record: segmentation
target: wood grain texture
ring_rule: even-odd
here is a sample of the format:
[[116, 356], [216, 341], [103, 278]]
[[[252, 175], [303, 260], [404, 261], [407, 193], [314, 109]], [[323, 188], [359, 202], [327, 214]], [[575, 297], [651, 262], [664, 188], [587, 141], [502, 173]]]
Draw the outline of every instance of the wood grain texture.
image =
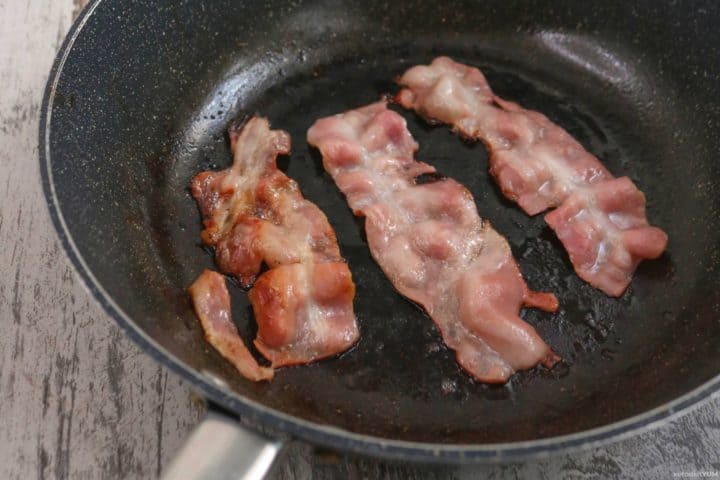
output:
[[[0, 479], [57, 478], [155, 478], [202, 415], [204, 406], [183, 381], [144, 355], [95, 304], [73, 272], [57, 240], [44, 202], [37, 163], [37, 130], [40, 104], [48, 70], [69, 26], [84, 5], [86, 0], [0, 0], [0, 268], [0, 319], [3, 328], [0, 337]], [[714, 400], [663, 428], [593, 451], [516, 465], [453, 467], [407, 465], [318, 452], [301, 442], [289, 446], [270, 475], [271, 479], [414, 479], [537, 478], [542, 479], [673, 478], [673, 472], [720, 471], [720, 401]]]
[[40, 182], [37, 154], [38, 115], [46, 78], [55, 54], [80, 5], [69, 1], [18, 2], [11, 0], [0, 2], [0, 201], [0, 262], [3, 274], [0, 283], [0, 318], [4, 324], [0, 338], [0, 478], [154, 478], [202, 414], [202, 406], [178, 377], [169, 374], [133, 345], [92, 300], [73, 272], [60, 247], [50, 221]]

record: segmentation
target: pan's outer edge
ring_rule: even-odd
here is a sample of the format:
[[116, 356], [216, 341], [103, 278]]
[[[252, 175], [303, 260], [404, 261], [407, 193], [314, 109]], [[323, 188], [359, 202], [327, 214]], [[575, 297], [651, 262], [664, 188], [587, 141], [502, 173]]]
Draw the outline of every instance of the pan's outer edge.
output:
[[720, 395], [720, 375], [681, 397], [642, 414], [605, 426], [568, 435], [521, 442], [486, 444], [439, 444], [391, 440], [363, 435], [297, 418], [242, 397], [207, 376], [200, 375], [164, 349], [137, 327], [105, 291], [88, 268], [68, 231], [54, 188], [49, 148], [50, 126], [56, 87], [66, 61], [80, 32], [103, 0], [92, 0], [75, 22], [66, 36], [53, 64], [43, 98], [39, 128], [39, 157], [42, 183], [52, 221], [63, 247], [75, 270], [88, 290], [103, 308], [121, 327], [132, 340], [154, 359], [181, 376], [206, 397], [240, 415], [242, 420], [257, 429], [261, 425], [295, 438], [333, 449], [386, 458], [441, 463], [467, 463], [520, 461], [540, 458], [593, 448], [630, 437], [667, 424], [677, 417], [686, 414]]

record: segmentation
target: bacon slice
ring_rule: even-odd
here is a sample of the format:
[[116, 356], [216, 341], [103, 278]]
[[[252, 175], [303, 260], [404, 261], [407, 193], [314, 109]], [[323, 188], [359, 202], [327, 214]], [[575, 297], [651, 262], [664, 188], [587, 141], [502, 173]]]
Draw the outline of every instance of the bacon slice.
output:
[[206, 340], [245, 377], [253, 381], [270, 380], [274, 377], [274, 369], [260, 366], [245, 345], [231, 317], [230, 304], [230, 298], [223, 276], [210, 270], [205, 270], [188, 290], [191, 296], [195, 310], [205, 334]]
[[[241, 130], [232, 129], [230, 133], [234, 162], [232, 167], [223, 171], [198, 173], [192, 180], [191, 191], [201, 210], [205, 228], [201, 235], [206, 245], [215, 247], [216, 262], [222, 271], [236, 277], [246, 287], [252, 286], [249, 297], [258, 325], [258, 334], [254, 343], [261, 354], [271, 361], [273, 367], [307, 363], [345, 351], [357, 341], [359, 334], [353, 307], [355, 288], [349, 268], [340, 255], [334, 231], [318, 207], [303, 197], [297, 183], [276, 168], [276, 156], [290, 151], [290, 136], [284, 131], [270, 130], [267, 120], [253, 117]], [[270, 269], [257, 277], [264, 263]]]
[[588, 152], [564, 130], [540, 113], [528, 110], [494, 95], [482, 73], [477, 69], [456, 62], [446, 57], [438, 57], [429, 65], [415, 66], [404, 73], [398, 82], [404, 87], [396, 97], [400, 104], [415, 111], [427, 119], [452, 125], [455, 130], [467, 138], [482, 140], [490, 151], [490, 170], [505, 196], [517, 203], [530, 216], [558, 206], [544, 218], [563, 243], [577, 274], [587, 282], [611, 296], [620, 296], [627, 288], [640, 261], [659, 257], [667, 246], [667, 235], [661, 229], [648, 225], [645, 209], [645, 197], [627, 177], [615, 179], [596, 157]]
[[[356, 215], [366, 217], [365, 226], [369, 247], [374, 258], [400, 293], [421, 305], [436, 323], [446, 344], [455, 351], [459, 364], [479, 381], [502, 384], [517, 370], [533, 368], [539, 362], [550, 368], [559, 359], [533, 329], [517, 315], [521, 305], [536, 307], [555, 312], [559, 304], [553, 294], [531, 292], [524, 281], [506, 240], [479, 217], [474, 201], [468, 190], [454, 180], [440, 177], [433, 167], [413, 159], [418, 146], [407, 129], [404, 119], [387, 108], [383, 101], [346, 113], [318, 120], [308, 131], [308, 142], [320, 149], [326, 169], [346, 196], [348, 203]], [[425, 183], [416, 180], [421, 174], [437, 181]]]

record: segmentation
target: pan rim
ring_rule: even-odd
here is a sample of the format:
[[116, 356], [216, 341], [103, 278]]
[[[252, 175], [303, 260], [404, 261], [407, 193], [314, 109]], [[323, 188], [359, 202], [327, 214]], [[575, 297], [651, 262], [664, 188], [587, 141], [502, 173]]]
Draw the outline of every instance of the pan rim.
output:
[[299, 439], [330, 448], [379, 457], [441, 463], [473, 463], [518, 461], [542, 458], [596, 447], [619, 441], [668, 424], [677, 417], [688, 413], [720, 396], [720, 374], [674, 400], [637, 415], [606, 425], [565, 435], [525, 441], [482, 444], [443, 444], [390, 439], [362, 434], [332, 426], [318, 424], [266, 406], [232, 391], [185, 364], [141, 330], [105, 290], [89, 268], [74, 241], [65, 221], [56, 193], [53, 181], [50, 142], [52, 113], [57, 85], [77, 38], [88, 21], [104, 0], [91, 0], [69, 30], [55, 58], [43, 96], [39, 126], [39, 158], [42, 186], [52, 222], [65, 252], [78, 276], [96, 301], [103, 309], [145, 353], [188, 381], [207, 398], [254, 422], [249, 427], [258, 430], [257, 423]]

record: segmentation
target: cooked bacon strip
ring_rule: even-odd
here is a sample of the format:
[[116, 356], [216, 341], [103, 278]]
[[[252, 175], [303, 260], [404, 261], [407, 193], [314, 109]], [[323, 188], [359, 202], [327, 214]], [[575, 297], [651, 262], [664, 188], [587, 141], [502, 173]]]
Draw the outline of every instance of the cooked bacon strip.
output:
[[530, 216], [558, 206], [544, 218], [563, 243], [578, 275], [590, 284], [612, 296], [620, 296], [628, 286], [640, 260], [660, 257], [667, 244], [667, 235], [661, 229], [648, 225], [645, 209], [645, 197], [627, 177], [615, 179], [596, 157], [589, 153], [563, 129], [538, 112], [528, 110], [494, 95], [482, 73], [477, 69], [456, 62], [446, 57], [438, 57], [428, 66], [421, 65], [409, 69], [397, 82], [404, 86], [397, 96], [397, 101], [406, 108], [411, 108], [427, 119], [452, 125], [455, 130], [467, 138], [482, 140], [490, 151], [490, 170], [505, 196], [517, 203]]
[[[400, 293], [423, 306], [438, 326], [446, 345], [455, 350], [459, 364], [481, 382], [503, 383], [517, 370], [533, 368], [538, 362], [550, 367], [559, 359], [531, 327], [517, 315], [521, 305], [538, 307], [548, 311], [556, 311], [558, 304], [554, 295], [529, 291], [513, 258], [507, 241], [479, 217], [474, 201], [469, 191], [452, 179], [440, 177], [432, 166], [414, 160], [413, 156], [418, 147], [401, 116], [387, 109], [383, 101], [366, 107], [318, 120], [308, 131], [308, 142], [320, 149], [326, 169], [346, 196], [348, 203], [356, 215], [366, 217], [365, 226], [369, 247], [374, 258]], [[427, 183], [415, 182], [423, 174], [437, 181]]]
[[[254, 343], [261, 354], [271, 361], [273, 367], [307, 363], [345, 351], [357, 341], [359, 334], [353, 309], [355, 287], [348, 267], [341, 257], [333, 229], [317, 206], [303, 197], [296, 183], [276, 168], [276, 156], [290, 151], [290, 136], [284, 131], [270, 130], [267, 120], [253, 117], [241, 130], [232, 129], [230, 133], [234, 162], [231, 168], [217, 172], [201, 172], [192, 179], [191, 190], [205, 219], [202, 238], [206, 245], [215, 247], [216, 261], [221, 270], [238, 278], [245, 287], [254, 286], [248, 294], [258, 325], [258, 334]], [[263, 263], [270, 267], [255, 282]]]
[[226, 359], [232, 363], [243, 376], [253, 381], [270, 380], [274, 377], [274, 369], [260, 366], [247, 348], [239, 334], [236, 325], [232, 322], [230, 297], [223, 276], [210, 270], [205, 270], [188, 290], [191, 296], [195, 310], [205, 334], [206, 340]]

